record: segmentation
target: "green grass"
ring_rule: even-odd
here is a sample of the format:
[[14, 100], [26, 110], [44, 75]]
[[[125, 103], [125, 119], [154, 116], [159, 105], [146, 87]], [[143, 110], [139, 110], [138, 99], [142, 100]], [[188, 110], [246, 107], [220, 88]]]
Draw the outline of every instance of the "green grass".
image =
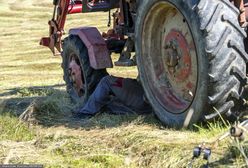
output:
[[0, 115], [0, 141], [6, 140], [19, 141], [27, 141], [32, 140], [35, 136], [35, 134], [33, 130], [29, 128], [27, 124], [20, 121], [14, 116], [8, 113], [7, 113]]
[[[205, 142], [210, 146], [213, 141], [228, 129], [221, 121], [198, 126], [191, 130], [177, 130], [169, 129], [162, 125], [153, 114], [143, 116], [131, 115], [113, 115], [106, 113], [102, 113], [88, 120], [74, 120], [71, 116], [71, 109], [75, 107], [71, 102], [65, 90], [63, 78], [63, 72], [60, 67], [61, 57], [54, 57], [48, 49], [39, 45], [40, 37], [49, 35], [47, 22], [52, 16], [52, 2], [48, 0], [28, 0], [0, 1], [0, 115], [0, 163], [36, 163], [43, 164], [47, 167], [88, 167], [111, 168], [128, 167], [132, 168], [141, 167], [186, 167], [191, 159], [193, 147]], [[230, 139], [225, 139], [217, 148], [213, 148], [213, 154], [211, 160], [212, 167], [241, 167], [245, 163], [236, 146]], [[89, 14], [83, 14], [69, 15], [66, 24], [66, 33], [71, 27], [88, 26], [97, 26], [102, 32], [107, 30], [107, 23], [108, 13], [93, 13]], [[136, 67], [131, 68], [115, 67], [107, 71], [113, 75], [133, 78], [137, 76], [137, 71]], [[199, 167], [205, 162], [199, 159], [194, 162], [194, 167]], [[24, 121], [20, 121], [18, 117], [23, 113], [27, 114], [23, 116]], [[247, 145], [245, 141], [243, 144], [247, 152]], [[113, 60], [118, 59], [117, 55], [113, 55]]]

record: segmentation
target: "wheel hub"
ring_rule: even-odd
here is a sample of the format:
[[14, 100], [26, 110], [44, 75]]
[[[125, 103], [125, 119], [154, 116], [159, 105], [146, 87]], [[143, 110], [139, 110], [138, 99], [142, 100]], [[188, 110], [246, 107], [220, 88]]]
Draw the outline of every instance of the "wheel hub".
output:
[[74, 88], [78, 94], [78, 96], [82, 96], [83, 94], [83, 83], [82, 70], [79, 64], [79, 63], [74, 56], [72, 56], [69, 65], [69, 74], [71, 82], [72, 83]]
[[190, 54], [188, 48], [188, 44], [185, 38], [179, 31], [175, 30], [171, 30], [169, 34], [165, 36], [165, 57], [169, 74], [172, 78], [174, 80], [178, 82], [180, 82], [184, 80], [189, 76], [191, 68], [191, 61]]
[[174, 44], [173, 46], [173, 41], [170, 41], [170, 44], [165, 46], [166, 60], [167, 66], [170, 68], [176, 69], [175, 68], [179, 61], [179, 58], [176, 46]]
[[161, 106], [169, 112], [175, 114], [182, 113], [188, 109], [193, 101], [196, 90], [198, 77], [197, 56], [196, 50], [191, 31], [185, 18], [183, 15], [172, 3], [161, 1], [155, 4], [146, 16], [143, 28], [142, 39], [142, 64], [145, 70], [144, 75], [148, 84], [144, 84], [152, 95], [152, 99], [157, 101]]

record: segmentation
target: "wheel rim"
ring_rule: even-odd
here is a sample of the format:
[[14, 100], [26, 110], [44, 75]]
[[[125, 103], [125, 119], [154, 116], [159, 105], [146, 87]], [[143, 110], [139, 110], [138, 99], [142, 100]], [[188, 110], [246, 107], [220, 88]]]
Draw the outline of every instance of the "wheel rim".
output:
[[182, 113], [189, 108], [194, 99], [197, 85], [197, 55], [191, 31], [186, 20], [182, 14], [173, 4], [166, 2], [157, 2], [149, 11], [144, 21], [142, 35], [142, 51], [141, 49], [142, 56], [141, 61], [144, 68], [144, 76], [148, 82], [146, 84], [153, 97], [168, 112], [178, 114]]
[[84, 86], [84, 80], [83, 73], [79, 59], [77, 55], [73, 53], [71, 55], [70, 53], [69, 60], [69, 74], [70, 83], [71, 83], [74, 90], [77, 94], [80, 98], [81, 97], [83, 96], [85, 91]]

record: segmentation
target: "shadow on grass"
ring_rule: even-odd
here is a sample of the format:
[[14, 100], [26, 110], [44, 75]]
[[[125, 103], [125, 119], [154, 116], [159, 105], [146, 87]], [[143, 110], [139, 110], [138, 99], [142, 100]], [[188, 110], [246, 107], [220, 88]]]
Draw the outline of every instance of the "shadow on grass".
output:
[[54, 85], [52, 86], [40, 86], [24, 88], [16, 88], [10, 89], [5, 92], [0, 94], [0, 98], [3, 100], [0, 103], [0, 111], [2, 115], [4, 111], [5, 112], [9, 112], [17, 117], [21, 117], [24, 121], [28, 123], [37, 124], [41, 125], [45, 127], [62, 126], [75, 129], [81, 128], [84, 129], [100, 128], [117, 127], [123, 125], [132, 123], [139, 124], [150, 124], [155, 125], [162, 126], [153, 114], [145, 115], [115, 115], [105, 112], [98, 114], [90, 119], [77, 119], [73, 118], [71, 112], [77, 105], [71, 103], [70, 99], [65, 90], [63, 91], [64, 85]]

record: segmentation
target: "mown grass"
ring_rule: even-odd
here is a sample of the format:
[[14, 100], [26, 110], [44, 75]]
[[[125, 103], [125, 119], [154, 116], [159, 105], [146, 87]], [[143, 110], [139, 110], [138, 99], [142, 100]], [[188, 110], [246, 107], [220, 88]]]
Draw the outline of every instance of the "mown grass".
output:
[[[98, 115], [88, 120], [76, 120], [71, 118], [71, 109], [75, 107], [71, 102], [65, 90], [61, 66], [61, 57], [54, 57], [48, 49], [38, 45], [40, 37], [48, 35], [48, 27], [47, 22], [52, 14], [52, 2], [45, 0], [30, 0], [0, 1], [0, 99], [0, 163], [36, 163], [43, 164], [47, 167], [114, 167], [128, 167], [132, 168], [139, 167], [186, 167], [192, 156], [193, 147], [205, 142], [210, 146], [213, 141], [228, 129], [220, 121], [202, 126], [197, 126], [191, 130], [175, 130], [167, 128], [160, 123], [153, 114], [143, 116], [131, 115], [115, 115], [104, 113]], [[232, 140], [227, 139], [214, 148], [211, 161], [213, 167], [242, 167], [245, 163]], [[106, 31], [108, 13], [92, 13], [90, 14], [78, 14], [69, 16], [66, 25], [66, 33], [71, 27], [86, 26], [97, 26], [102, 31]], [[137, 68], [124, 68], [116, 67], [107, 71], [113, 75], [133, 78], [137, 76]], [[200, 167], [205, 161], [199, 159], [194, 162], [194, 167]], [[115, 54], [112, 59], [118, 59]], [[246, 141], [243, 146], [247, 149]], [[23, 120], [18, 119], [21, 114]]]
[[[0, 145], [5, 151], [2, 161], [9, 155], [8, 152], [15, 147], [21, 154], [12, 155], [9, 163], [41, 163], [48, 167], [143, 167], [186, 167], [192, 156], [191, 155], [193, 147], [205, 141], [207, 142], [215, 136], [225, 131], [224, 128], [220, 130], [216, 130], [215, 135], [210, 134], [209, 129], [203, 129], [197, 132], [186, 131], [179, 131], [167, 129], [156, 120], [153, 115], [141, 116], [129, 115], [119, 116], [107, 114], [101, 114], [89, 120], [81, 121], [70, 119], [70, 110], [73, 106], [70, 102], [68, 96], [63, 90], [48, 88], [21, 88], [16, 90], [12, 93], [17, 97], [29, 102], [24, 108], [21, 104], [17, 104], [13, 110], [10, 106], [8, 109], [17, 112], [16, 108], [21, 108], [23, 111], [28, 110], [33, 111], [31, 116], [24, 123], [19, 121], [14, 115], [3, 115], [3, 121], [9, 124], [1, 123], [4, 128]], [[194, 165], [200, 165], [204, 162], [200, 160]], [[22, 152], [28, 150], [31, 154]], [[26, 140], [25, 148], [23, 148], [23, 144]], [[33, 106], [27, 108], [32, 102]], [[15, 99], [10, 101], [15, 104]], [[32, 157], [33, 154], [39, 157]]]
[[1, 124], [0, 131], [0, 141], [6, 140], [21, 141], [26, 141], [31, 140], [34, 138], [35, 134], [32, 129], [29, 129], [26, 123], [22, 123], [24, 122], [17, 120], [19, 119], [13, 116], [13, 115], [9, 113], [5, 113], [0, 116], [0, 126]]

